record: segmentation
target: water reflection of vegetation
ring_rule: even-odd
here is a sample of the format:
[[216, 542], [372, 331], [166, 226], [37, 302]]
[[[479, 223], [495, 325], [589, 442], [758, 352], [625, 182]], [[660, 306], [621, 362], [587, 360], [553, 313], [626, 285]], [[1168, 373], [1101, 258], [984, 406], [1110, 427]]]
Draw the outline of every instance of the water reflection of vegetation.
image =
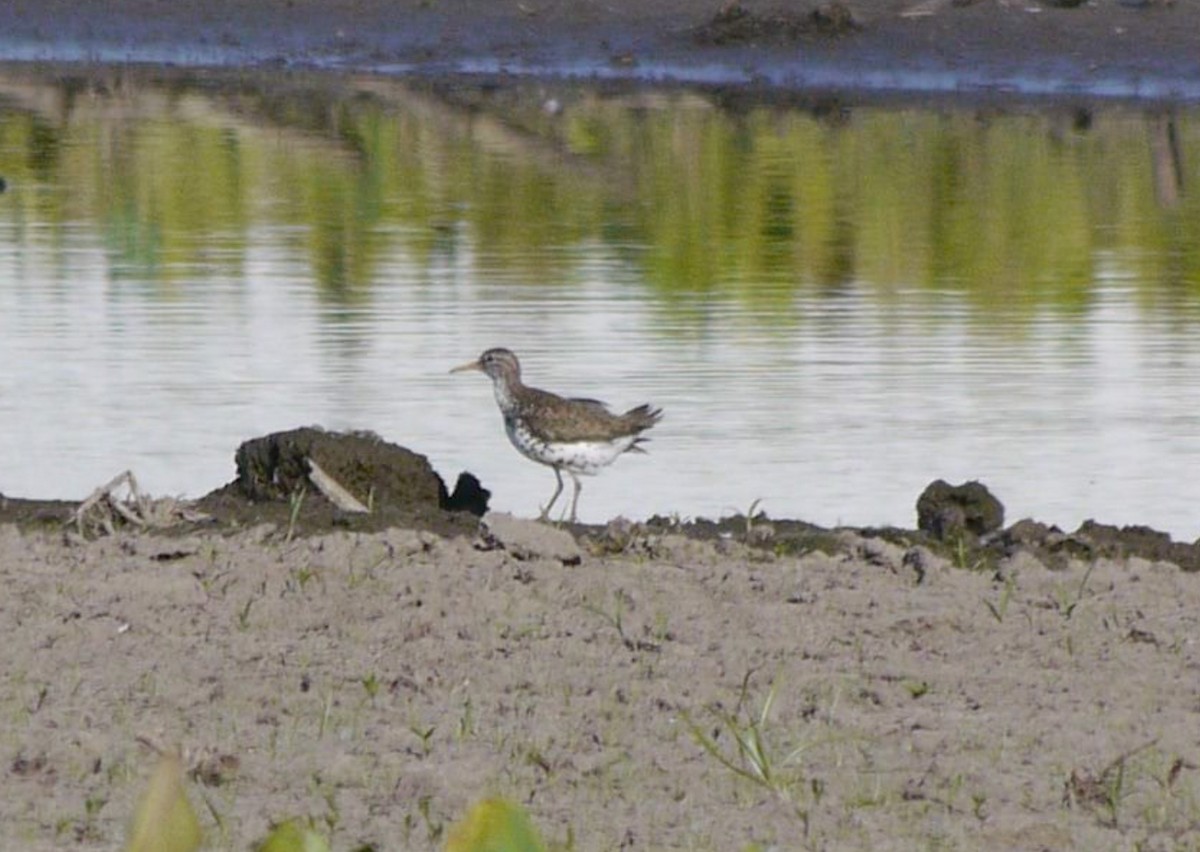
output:
[[816, 296], [852, 283], [876, 289], [882, 298], [900, 287], [956, 289], [989, 312], [1086, 306], [1100, 267], [1143, 283], [1148, 304], [1200, 285], [1199, 210], [1187, 187], [1196, 183], [1197, 135], [1195, 119], [1102, 112], [1080, 126], [1063, 117], [873, 109], [838, 113], [836, 120], [767, 105], [725, 112], [695, 94], [602, 96], [577, 89], [560, 93], [556, 109], [512, 91], [441, 96], [393, 81], [317, 85], [157, 86], [120, 81], [106, 87], [0, 81], [13, 107], [0, 112], [0, 140], [10, 184], [39, 183], [52, 191], [7, 194], [0, 220], [51, 223], [53, 230], [90, 222], [109, 253], [113, 277], [133, 275], [160, 283], [163, 293], [214, 270], [239, 275], [257, 228], [269, 228], [306, 264], [329, 298], [353, 301], [369, 291], [386, 259], [400, 254], [422, 277], [446, 254], [466, 256], [515, 282], [567, 284], [579, 277], [582, 247], [622, 260], [650, 286], [685, 303], [701, 293], [729, 295], [771, 310], [787, 306], [800, 289]]

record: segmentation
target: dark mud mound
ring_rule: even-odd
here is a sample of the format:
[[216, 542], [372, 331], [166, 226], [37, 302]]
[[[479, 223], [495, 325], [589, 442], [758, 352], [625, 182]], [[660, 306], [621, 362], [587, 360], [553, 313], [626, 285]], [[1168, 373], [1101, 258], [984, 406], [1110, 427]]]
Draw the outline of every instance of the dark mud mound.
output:
[[973, 481], [956, 486], [939, 479], [928, 485], [917, 500], [918, 528], [943, 541], [952, 541], [967, 533], [975, 538], [1002, 529], [1004, 519], [1004, 506], [981, 482]]
[[316, 463], [362, 503], [372, 507], [377, 499], [381, 504], [408, 508], [437, 505], [446, 487], [424, 456], [390, 443], [369, 432], [336, 433], [311, 427], [270, 434], [243, 442], [236, 451], [237, 478], [232, 484], [248, 499], [254, 501], [288, 500], [301, 491], [312, 489], [310, 478], [312, 462]]
[[[779, 554], [801, 554], [817, 550], [830, 554], [853, 553], [858, 544], [856, 537], [887, 541], [909, 552], [922, 547], [964, 569], [993, 570], [1005, 559], [1026, 552], [1051, 570], [1066, 569], [1073, 560], [1089, 563], [1099, 559], [1122, 560], [1132, 558], [1173, 563], [1188, 572], [1200, 571], [1200, 543], [1175, 542], [1169, 534], [1141, 525], [1119, 527], [1088, 520], [1072, 533], [1028, 518], [1003, 528], [1004, 506], [984, 484], [974, 481], [955, 486], [937, 479], [924, 489], [917, 501], [918, 530], [895, 527], [851, 527], [825, 528], [798, 520], [769, 518], [765, 513], [731, 516], [716, 520], [699, 518], [681, 523], [678, 519], [656, 516], [644, 523], [650, 532], [677, 532], [697, 540], [737, 542]], [[611, 538], [611, 526], [595, 538], [603, 547]], [[609, 552], [618, 552], [620, 547], [608, 547]]]
[[798, 12], [790, 9], [758, 10], [735, 0], [724, 5], [693, 32], [696, 44], [708, 46], [790, 42], [810, 38], [834, 38], [844, 36], [861, 29], [861, 25], [851, 10], [841, 2], [824, 3], [808, 11]]
[[1175, 542], [1167, 533], [1138, 525], [1119, 527], [1087, 520], [1074, 532], [1065, 532], [1058, 528], [1029, 519], [1025, 519], [1012, 525], [999, 536], [992, 547], [1007, 556], [1022, 550], [1030, 553], [1051, 569], [1065, 568], [1071, 559], [1089, 562], [1102, 558], [1118, 560], [1130, 557], [1174, 563], [1190, 573], [1200, 570], [1200, 543]]
[[[320, 532], [333, 528], [372, 530], [396, 526], [413, 527], [450, 535], [475, 531], [477, 517], [486, 512], [489, 494], [471, 474], [461, 474], [452, 494], [424, 456], [388, 442], [370, 432], [339, 433], [308, 427], [268, 435], [243, 442], [236, 452], [237, 479], [199, 500], [196, 506], [221, 526], [243, 527], [263, 523], [284, 525], [294, 533]], [[321, 492], [314, 478], [314, 464], [368, 511], [359, 513], [338, 506]]]

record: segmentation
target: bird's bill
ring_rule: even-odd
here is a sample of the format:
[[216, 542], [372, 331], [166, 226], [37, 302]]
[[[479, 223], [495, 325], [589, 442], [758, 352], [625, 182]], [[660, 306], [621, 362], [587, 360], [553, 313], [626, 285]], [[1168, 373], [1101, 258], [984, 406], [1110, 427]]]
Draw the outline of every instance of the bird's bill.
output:
[[460, 365], [451, 369], [449, 373], [455, 373], [474, 370], [482, 371], [482, 364], [477, 358], [476, 360]]

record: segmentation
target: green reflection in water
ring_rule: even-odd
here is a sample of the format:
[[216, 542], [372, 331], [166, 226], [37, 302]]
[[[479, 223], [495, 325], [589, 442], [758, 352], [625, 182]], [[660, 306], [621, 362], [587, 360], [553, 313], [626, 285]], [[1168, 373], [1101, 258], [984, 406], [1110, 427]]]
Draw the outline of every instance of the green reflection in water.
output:
[[752, 104], [726, 111], [698, 94], [652, 92], [606, 96], [578, 86], [536, 96], [516, 89], [443, 90], [380, 79], [178, 79], [162, 84], [132, 76], [66, 81], [0, 74], [0, 149], [9, 186], [0, 215], [17, 237], [66, 246], [65, 232], [82, 224], [103, 241], [112, 280], [138, 279], [164, 298], [215, 273], [239, 278], [256, 229], [276, 229], [292, 257], [303, 258], [326, 299], [351, 305], [368, 295], [387, 259], [403, 257], [417, 280], [433, 281], [435, 261], [469, 256], [479, 278], [523, 284], [570, 284], [581, 277], [579, 258], [591, 252], [624, 261], [635, 277], [686, 319], [708, 296], [743, 301], [762, 322], [792, 322], [796, 294], [820, 297], [865, 285], [881, 300], [913, 287], [960, 292], [984, 319], [999, 312], [1016, 321], [1047, 309], [1069, 312], [1087, 309], [1098, 275], [1119, 275], [1133, 283], [1147, 308], [1168, 309], [1200, 286], [1200, 210], [1194, 192], [1200, 141], [1195, 116], [1113, 111], [1087, 114], [863, 108], [824, 114]]

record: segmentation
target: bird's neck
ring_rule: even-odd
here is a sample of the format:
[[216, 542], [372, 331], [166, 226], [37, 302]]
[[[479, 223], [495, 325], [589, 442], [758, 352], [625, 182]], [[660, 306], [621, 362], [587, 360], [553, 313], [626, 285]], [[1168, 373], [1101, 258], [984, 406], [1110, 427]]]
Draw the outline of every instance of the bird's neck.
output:
[[516, 411], [518, 404], [517, 397], [522, 386], [519, 378], [513, 378], [498, 376], [493, 378], [493, 387], [495, 398], [499, 407], [504, 414], [509, 415]]

